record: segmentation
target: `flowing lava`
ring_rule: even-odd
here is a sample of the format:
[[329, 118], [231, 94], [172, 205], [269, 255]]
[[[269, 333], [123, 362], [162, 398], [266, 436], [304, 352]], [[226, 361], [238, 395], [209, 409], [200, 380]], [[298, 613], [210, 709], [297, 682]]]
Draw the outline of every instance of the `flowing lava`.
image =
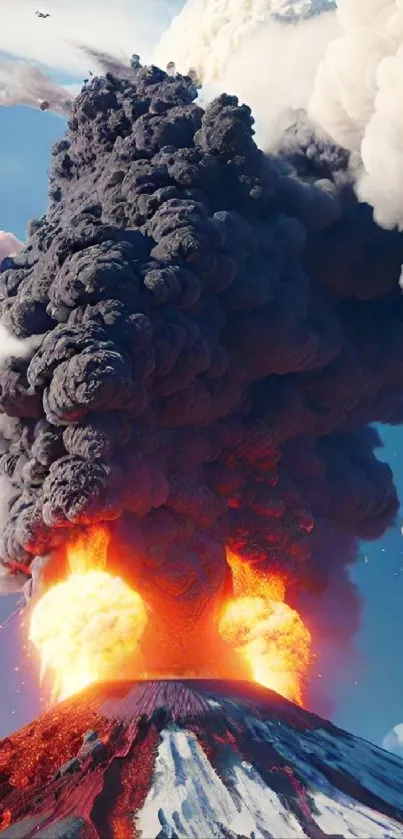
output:
[[253, 680], [302, 706], [304, 681], [310, 661], [311, 636], [297, 612], [284, 602], [285, 594], [285, 583], [280, 576], [264, 577], [229, 551], [227, 557], [232, 573], [234, 593], [235, 597], [226, 604], [219, 623], [219, 631], [224, 640], [235, 646], [238, 651], [248, 662]]
[[67, 698], [93, 682], [117, 678], [127, 662], [135, 660], [139, 655], [138, 643], [143, 633], [147, 620], [146, 610], [141, 597], [118, 577], [109, 575], [105, 570], [109, 537], [107, 531], [99, 527], [80, 537], [67, 548], [67, 556], [69, 571], [68, 577], [50, 588], [34, 607], [31, 618], [29, 637], [40, 653], [42, 676], [50, 668], [54, 675], [53, 698], [59, 700]]

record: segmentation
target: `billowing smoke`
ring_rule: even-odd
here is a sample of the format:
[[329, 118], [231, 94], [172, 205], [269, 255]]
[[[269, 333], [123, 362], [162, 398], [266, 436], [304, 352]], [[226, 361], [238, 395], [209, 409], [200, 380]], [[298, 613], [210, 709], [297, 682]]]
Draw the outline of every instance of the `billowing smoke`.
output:
[[[162, 66], [166, 66], [170, 61], [174, 61], [180, 73], [188, 73], [192, 68], [204, 85], [219, 84], [227, 78], [228, 66], [232, 60], [268, 22], [274, 19], [288, 23], [302, 20], [319, 11], [324, 11], [335, 8], [333, 0], [320, 0], [315, 4], [283, 0], [187, 0], [182, 9], [162, 36], [153, 54], [153, 59]], [[260, 64], [258, 73], [254, 73], [255, 77], [264, 78], [264, 70]], [[256, 56], [251, 49], [250, 58], [256, 72]], [[269, 60], [270, 42], [263, 61]], [[274, 40], [272, 45], [277, 49]]]
[[[192, 68], [203, 83], [235, 94], [249, 102], [257, 118], [260, 141], [266, 149], [277, 149], [280, 137], [289, 124], [289, 109], [308, 108], [311, 120], [336, 143], [355, 154], [349, 170], [359, 199], [372, 205], [377, 223], [387, 228], [403, 227], [403, 212], [401, 198], [403, 187], [402, 119], [398, 104], [403, 94], [403, 6], [401, 0], [338, 0], [336, 14], [332, 0], [288, 4], [285, 0], [255, 0], [251, 3], [241, 0], [188, 0], [156, 47], [154, 57], [161, 66], [172, 60], [181, 72], [187, 72]], [[289, 25], [298, 19], [298, 26]]]
[[57, 84], [36, 66], [23, 61], [16, 61], [1, 59], [0, 64], [0, 106], [9, 106], [17, 104], [37, 107], [44, 103], [54, 112], [64, 115], [69, 113], [73, 99], [72, 93], [66, 88]]
[[382, 742], [382, 747], [386, 750], [402, 758], [403, 756], [403, 724], [399, 723], [390, 730], [385, 736]]
[[348, 149], [360, 151], [362, 165], [357, 174], [357, 191], [360, 199], [373, 205], [377, 222], [386, 227], [403, 226], [403, 208], [401, 198], [403, 187], [403, 155], [401, 139], [403, 127], [403, 119], [399, 102], [403, 94], [403, 5], [401, 0], [338, 0], [337, 15], [343, 33], [329, 45], [325, 58], [319, 69], [310, 103], [310, 115], [338, 143]]
[[12, 233], [5, 231], [0, 231], [0, 264], [7, 257], [13, 254], [16, 254], [23, 247], [23, 243], [15, 237]]
[[131, 63], [100, 50], [84, 45], [80, 45], [79, 49], [89, 58], [91, 63], [95, 65], [98, 69], [104, 73], [111, 73], [119, 78], [126, 78]]
[[[171, 638], [187, 636], [229, 584], [226, 547], [267, 574], [279, 569], [288, 581], [287, 598], [315, 628], [315, 613], [324, 637], [345, 636], [356, 630], [358, 598], [346, 575], [359, 539], [377, 538], [393, 522], [398, 504], [390, 468], [375, 457], [381, 441], [371, 422], [401, 423], [403, 416], [403, 301], [399, 284], [403, 254], [403, 236], [376, 227], [369, 206], [358, 204], [344, 178], [348, 157], [342, 150], [321, 144], [306, 130], [306, 144], [291, 155], [292, 136], [279, 158], [266, 156], [255, 146], [250, 109], [224, 94], [202, 110], [191, 79], [165, 73], [154, 67], [129, 71], [126, 80], [110, 76], [91, 80], [73, 104], [67, 137], [54, 146], [47, 216], [31, 224], [27, 245], [0, 276], [1, 321], [19, 340], [36, 338], [27, 356], [11, 358], [0, 372], [0, 408], [15, 423], [0, 465], [10, 490], [7, 521], [1, 537], [2, 580], [16, 581], [62, 560], [60, 546], [80, 529], [108, 521], [111, 534], [110, 562], [170, 623]], [[321, 609], [322, 597], [330, 586], [332, 594]]]
[[255, 0], [252, 4], [243, 0], [227, 0], [218, 3], [214, 0], [188, 0], [156, 46], [153, 56], [157, 64], [165, 67], [171, 61], [180, 72], [190, 72], [203, 86], [199, 97], [205, 102], [225, 91], [248, 103], [256, 117], [258, 142], [265, 151], [278, 149], [284, 132], [295, 122], [295, 111], [307, 108], [318, 67], [325, 54], [326, 46], [341, 32], [335, 16], [333, 0], [312, 3], [278, 0]]

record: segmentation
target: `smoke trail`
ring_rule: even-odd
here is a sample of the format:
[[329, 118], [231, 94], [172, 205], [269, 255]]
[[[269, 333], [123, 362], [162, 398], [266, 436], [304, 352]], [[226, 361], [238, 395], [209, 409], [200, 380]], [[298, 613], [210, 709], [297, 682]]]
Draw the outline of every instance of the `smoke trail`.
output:
[[130, 70], [130, 63], [129, 59], [125, 59], [119, 58], [101, 50], [96, 49], [83, 44], [80, 44], [76, 47], [90, 59], [91, 63], [97, 65], [98, 71], [102, 71], [105, 73], [111, 73], [118, 78], [126, 78]]
[[381, 744], [384, 749], [391, 752], [399, 757], [403, 757], [403, 723], [399, 723], [390, 730], [385, 736]]
[[257, 121], [256, 128], [259, 142], [265, 150], [276, 150], [281, 145], [284, 133], [295, 120], [295, 112], [307, 108], [318, 66], [324, 55], [327, 44], [334, 38], [338, 30], [335, 14], [328, 13], [300, 21], [297, 26], [271, 20], [260, 26], [256, 33], [242, 44], [237, 52], [229, 58], [219, 85], [221, 90], [229, 90], [248, 103]]
[[[70, 114], [72, 102], [81, 89], [82, 85], [75, 83], [64, 86], [57, 85], [50, 76], [33, 64], [24, 61], [2, 60], [0, 64], [0, 106], [25, 105], [43, 109], [66, 116]], [[130, 74], [131, 63], [129, 59], [125, 62], [121, 59], [110, 54], [84, 45], [72, 44], [77, 51], [87, 56], [90, 64], [96, 72], [110, 73], [122, 78]], [[94, 73], [90, 69], [89, 76]]]
[[0, 374], [0, 407], [16, 423], [0, 465], [13, 490], [1, 542], [2, 574], [19, 582], [22, 568], [28, 580], [35, 557], [52, 557], [45, 568], [63, 560], [59, 548], [81, 528], [107, 521], [111, 536], [109, 563], [142, 594], [150, 610], [167, 623], [172, 644], [182, 645], [228, 586], [227, 548], [268, 574], [280, 570], [289, 582], [288, 599], [309, 613], [330, 586], [329, 609], [317, 609], [326, 637], [355, 630], [358, 604], [346, 574], [359, 538], [377, 538], [394, 519], [398, 505], [390, 468], [375, 458], [381, 442], [370, 422], [402, 422], [403, 364], [403, 302], [399, 284], [403, 254], [403, 237], [376, 227], [368, 207], [358, 204], [344, 182], [347, 154], [308, 135], [297, 155], [284, 149], [279, 159], [263, 155], [255, 145], [250, 110], [224, 94], [202, 110], [191, 79], [144, 67], [125, 78], [94, 78], [73, 103], [67, 137], [55, 145], [50, 176], [50, 205], [46, 218], [32, 224], [28, 245], [0, 276], [1, 322], [19, 339], [37, 338], [26, 356], [9, 359]]
[[343, 33], [329, 45], [324, 61], [319, 68], [310, 104], [310, 115], [338, 143], [348, 149], [360, 151], [362, 165], [357, 174], [357, 191], [359, 198], [373, 206], [377, 222], [387, 228], [403, 227], [403, 211], [401, 199], [403, 187], [403, 156], [401, 140], [403, 125], [399, 104], [403, 91], [403, 8], [401, 0], [374, 0], [364, 3], [359, 0], [339, 0], [337, 14]]
[[67, 89], [56, 84], [44, 73], [37, 67], [22, 61], [3, 60], [0, 63], [0, 106], [23, 105], [38, 107], [43, 104], [52, 111], [65, 116], [69, 114], [74, 95]]

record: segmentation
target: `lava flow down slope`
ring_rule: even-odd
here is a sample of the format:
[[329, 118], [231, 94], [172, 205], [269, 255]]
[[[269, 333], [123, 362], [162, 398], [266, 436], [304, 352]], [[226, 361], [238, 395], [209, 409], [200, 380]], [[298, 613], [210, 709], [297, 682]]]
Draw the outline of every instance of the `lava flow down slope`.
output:
[[175, 681], [119, 682], [97, 684], [48, 711], [30, 725], [0, 743], [0, 836], [5, 839], [153, 839], [214, 839], [290, 839], [294, 837], [325, 838], [399, 839], [403, 832], [403, 762], [378, 748], [348, 734], [268, 690], [246, 682], [179, 680]]

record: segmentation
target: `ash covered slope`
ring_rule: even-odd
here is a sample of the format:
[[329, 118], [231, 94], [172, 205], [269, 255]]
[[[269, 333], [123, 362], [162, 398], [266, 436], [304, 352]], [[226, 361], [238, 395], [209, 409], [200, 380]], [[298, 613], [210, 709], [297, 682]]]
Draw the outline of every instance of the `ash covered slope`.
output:
[[216, 837], [222, 839], [302, 838], [317, 839], [351, 837], [362, 839], [399, 839], [403, 826], [403, 762], [380, 749], [354, 737], [264, 689], [243, 682], [173, 681], [98, 685], [55, 708], [24, 729], [0, 743], [0, 821], [3, 839], [109, 839], [113, 836], [137, 839]]
[[9, 485], [8, 520], [0, 541], [3, 570], [22, 585], [31, 575], [34, 557], [54, 552], [79, 527], [110, 521], [112, 552], [124, 574], [149, 602], [177, 621], [176, 631], [181, 638], [226, 586], [225, 547], [268, 572], [280, 569], [293, 584], [294, 599], [307, 589], [319, 592], [336, 582], [335, 610], [327, 608], [322, 622], [334, 629], [343, 611], [342, 634], [355, 628], [356, 596], [346, 580], [345, 567], [354, 557], [355, 539], [377, 537], [393, 519], [398, 506], [390, 469], [374, 457], [380, 438], [367, 424], [372, 421], [401, 422], [403, 377], [403, 301], [398, 283], [403, 256], [403, 237], [376, 228], [370, 212], [341, 187], [345, 155], [307, 140], [306, 148], [291, 160], [289, 152], [280, 160], [265, 157], [254, 144], [250, 110], [224, 94], [203, 112], [189, 78], [171, 77], [154, 67], [135, 70], [128, 79], [95, 78], [75, 101], [67, 137], [54, 147], [48, 215], [32, 225], [28, 245], [0, 277], [0, 318], [18, 338], [36, 337], [28, 357], [11, 360], [0, 372], [0, 406], [9, 421], [0, 468]]

